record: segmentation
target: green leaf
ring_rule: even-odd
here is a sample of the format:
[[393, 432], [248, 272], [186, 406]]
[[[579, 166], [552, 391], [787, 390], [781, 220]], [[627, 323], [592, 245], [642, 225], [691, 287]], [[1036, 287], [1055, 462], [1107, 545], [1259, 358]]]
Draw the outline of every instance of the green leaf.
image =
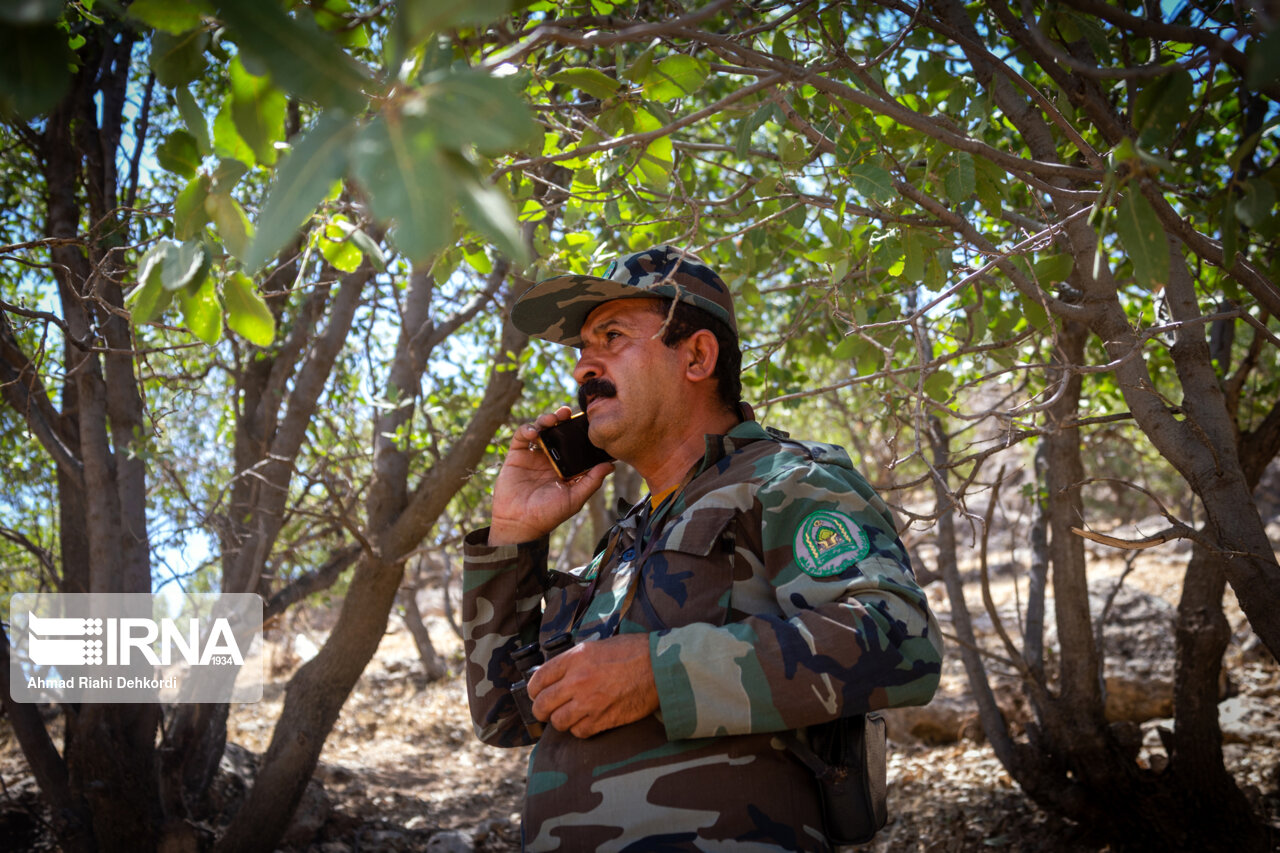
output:
[[1020, 306], [1022, 311], [1022, 315], [1032, 328], [1043, 328], [1048, 322], [1048, 315], [1043, 303], [1033, 299], [1025, 298], [1020, 301]]
[[1170, 267], [1169, 249], [1165, 233], [1153, 208], [1135, 185], [1126, 194], [1116, 211], [1115, 226], [1122, 246], [1132, 262], [1136, 281], [1141, 286], [1154, 290], [1168, 283]]
[[166, 290], [177, 291], [200, 282], [207, 274], [211, 265], [211, 259], [203, 242], [199, 240], [189, 240], [178, 245], [175, 253], [167, 252], [161, 274], [161, 282]]
[[243, 162], [234, 158], [227, 158], [220, 161], [212, 176], [213, 185], [212, 190], [229, 194], [243, 176], [248, 173], [250, 167]]
[[745, 159], [749, 153], [751, 140], [755, 131], [767, 121], [772, 112], [773, 104], [769, 103], [760, 107], [749, 117], [740, 122], [735, 148], [735, 155], [740, 158]]
[[211, 345], [218, 341], [222, 333], [222, 307], [217, 295], [217, 290], [214, 278], [206, 275], [198, 287], [193, 290], [190, 286], [176, 293], [187, 328], [200, 340]]
[[358, 135], [350, 151], [355, 177], [367, 191], [371, 210], [380, 221], [393, 221], [396, 226], [393, 236], [394, 243], [415, 263], [422, 263], [451, 239], [454, 189], [449, 171], [443, 167], [432, 129], [427, 123], [388, 111], [376, 116]]
[[831, 353], [832, 358], [841, 361], [849, 360], [853, 359], [863, 342], [861, 338], [857, 335], [852, 334], [843, 338], [833, 349]]
[[209, 130], [207, 120], [203, 111], [197, 104], [189, 89], [185, 87], [175, 89], [174, 94], [179, 112], [188, 132], [194, 137], [199, 154], [203, 157], [214, 153], [209, 138]]
[[483, 182], [473, 171], [454, 168], [455, 183], [459, 190], [460, 207], [468, 222], [495, 245], [501, 253], [522, 263], [526, 262], [528, 255], [520, 227], [510, 202], [505, 194], [499, 187]]
[[128, 6], [127, 15], [154, 28], [177, 36], [201, 26], [201, 11], [197, 5], [183, 0], [135, 0]]
[[779, 134], [778, 156], [780, 161], [785, 164], [793, 165], [804, 161], [808, 155], [808, 147], [804, 139], [795, 134], [784, 132]]
[[161, 85], [171, 88], [184, 86], [202, 76], [207, 64], [205, 53], [210, 41], [210, 34], [205, 29], [195, 29], [174, 35], [162, 30], [152, 33], [149, 63]]
[[191, 180], [177, 196], [174, 207], [174, 233], [179, 239], [188, 240], [197, 236], [210, 219], [205, 209], [205, 202], [212, 182], [208, 175], [201, 174]]
[[286, 100], [284, 93], [272, 85], [267, 78], [254, 76], [246, 71], [241, 60], [237, 56], [230, 64], [231, 95], [230, 100], [232, 118], [239, 135], [253, 151], [258, 163], [273, 166], [277, 157], [275, 143], [283, 140]]
[[1276, 192], [1270, 181], [1262, 178], [1252, 178], [1245, 182], [1243, 194], [1236, 203], [1235, 212], [1239, 221], [1251, 228], [1259, 228], [1272, 216], [1276, 207]]
[[966, 152], [956, 152], [955, 157], [955, 164], [947, 173], [944, 179], [944, 190], [951, 201], [958, 204], [968, 200], [976, 191], [976, 174], [973, 156]]
[[379, 272], [385, 272], [387, 268], [386, 259], [381, 247], [373, 238], [360, 228], [355, 228], [351, 231], [350, 238]]
[[265, 302], [258, 293], [252, 281], [241, 272], [229, 275], [224, 286], [223, 295], [227, 311], [227, 323], [228, 327], [255, 345], [265, 347], [271, 345], [275, 335], [275, 320]]
[[170, 303], [173, 294], [162, 287], [159, 274], [146, 279], [139, 278], [139, 282], [124, 299], [125, 305], [130, 311], [132, 321], [136, 325], [150, 322], [163, 313]]
[[176, 252], [178, 244], [171, 240], [161, 239], [151, 246], [139, 259], [137, 267], [137, 280], [145, 285], [153, 282], [158, 285], [162, 282], [160, 276], [165, 253], [171, 251]]
[[1077, 13], [1073, 11], [1066, 11], [1073, 21], [1097, 58], [1098, 62], [1104, 66], [1111, 62], [1113, 55], [1110, 39], [1107, 32], [1098, 22], [1097, 18]]
[[402, 58], [410, 53], [432, 35], [459, 24], [485, 24], [500, 17], [509, 11], [512, 5], [510, 0], [469, 0], [462, 2], [455, 0], [400, 0], [395, 5], [397, 14], [393, 26], [393, 40], [396, 46], [396, 59]]
[[239, 260], [246, 257], [247, 249], [252, 236], [252, 227], [242, 207], [227, 193], [213, 191], [205, 198], [205, 208], [215, 225], [224, 245], [230, 254]]
[[492, 273], [493, 265], [492, 261], [485, 251], [483, 247], [473, 247], [469, 245], [463, 245], [464, 257], [467, 263], [477, 272], [483, 275], [488, 275]]
[[318, 241], [321, 253], [334, 268], [347, 273], [354, 272], [363, 261], [363, 253], [351, 237], [354, 227], [345, 217], [338, 215], [326, 225]]
[[268, 69], [273, 80], [285, 90], [326, 107], [339, 107], [352, 114], [360, 111], [368, 102], [363, 88], [371, 82], [367, 69], [339, 47], [332, 35], [321, 30], [309, 15], [292, 16], [278, 3], [259, 0], [220, 0], [217, 4], [220, 17], [225, 22], [234, 41], [246, 52]]
[[194, 176], [202, 160], [196, 140], [191, 134], [184, 130], [176, 130], [167, 135], [156, 151], [156, 159], [160, 166], [168, 171], [186, 178]]
[[625, 79], [633, 83], [640, 83], [647, 77], [653, 66], [654, 48], [650, 46], [638, 56], [635, 61], [628, 66], [622, 74]]
[[856, 191], [865, 198], [882, 203], [890, 201], [896, 195], [891, 174], [886, 170], [878, 166], [867, 163], [852, 167], [849, 171], [849, 177]]
[[549, 80], [553, 83], [565, 85], [586, 93], [602, 100], [615, 94], [620, 87], [620, 83], [597, 69], [584, 67], [564, 69], [550, 76]]
[[1172, 141], [1182, 121], [1188, 117], [1193, 87], [1192, 76], [1185, 70], [1179, 68], [1146, 83], [1134, 102], [1134, 127], [1138, 134], [1137, 143], [1139, 147], [1150, 149], [1162, 148]]
[[0, 27], [0, 116], [15, 115], [21, 119], [29, 119], [52, 110], [70, 87], [73, 56], [67, 44], [67, 37], [56, 25], [33, 27]]
[[[669, 136], [661, 136], [649, 143], [640, 156], [637, 167], [643, 181], [646, 185], [659, 190], [664, 190], [669, 184], [671, 170], [674, 166], [674, 146]], [[635, 113], [636, 131], [647, 132], [657, 130], [663, 126], [660, 120], [647, 111], [639, 110]]]
[[772, 41], [772, 54], [776, 57], [785, 61], [789, 62], [795, 57], [790, 43], [781, 27], [775, 30]]
[[31, 27], [35, 25], [55, 23], [62, 13], [64, 3], [60, 0], [12, 0], [4, 4], [0, 4], [0, 21], [20, 27]]
[[170, 292], [178, 290], [193, 282], [208, 269], [208, 258], [203, 243], [197, 239], [180, 243], [166, 239], [160, 239], [143, 255], [138, 264], [138, 280], [147, 284], [157, 281], [163, 289]]
[[1274, 84], [1280, 77], [1280, 29], [1273, 28], [1262, 40], [1251, 40], [1247, 51], [1248, 65], [1246, 81], [1249, 89], [1255, 92]]
[[644, 97], [659, 101], [666, 101], [693, 94], [703, 86], [709, 73], [709, 64], [702, 60], [681, 54], [675, 54], [662, 59], [643, 80]]
[[244, 260], [247, 269], [256, 270], [285, 245], [326, 196], [332, 186], [348, 169], [348, 149], [357, 131], [355, 123], [339, 116], [324, 114], [296, 143], [277, 168], [275, 178], [262, 209], [255, 238]]
[[1056, 254], [1044, 257], [1036, 261], [1033, 265], [1033, 269], [1036, 280], [1043, 286], [1052, 283], [1063, 282], [1067, 280], [1074, 268], [1074, 260], [1072, 256], [1067, 254]]
[[926, 394], [931, 398], [939, 402], [947, 402], [951, 395], [950, 390], [955, 384], [954, 377], [948, 372], [941, 370], [935, 370], [924, 379], [923, 388]]
[[925, 254], [924, 237], [916, 231], [908, 229], [903, 234], [904, 257], [902, 275], [908, 282], [921, 282], [925, 275]]
[[233, 118], [232, 97], [228, 95], [214, 120], [213, 137], [214, 154], [225, 160], [233, 160], [250, 166], [257, 162], [253, 150], [240, 135]]
[[461, 151], [472, 144], [482, 154], [489, 155], [502, 153], [531, 145], [540, 139], [540, 130], [533, 121], [526, 103], [512, 88], [509, 81], [478, 72], [451, 73], [428, 88], [427, 116], [441, 146]]

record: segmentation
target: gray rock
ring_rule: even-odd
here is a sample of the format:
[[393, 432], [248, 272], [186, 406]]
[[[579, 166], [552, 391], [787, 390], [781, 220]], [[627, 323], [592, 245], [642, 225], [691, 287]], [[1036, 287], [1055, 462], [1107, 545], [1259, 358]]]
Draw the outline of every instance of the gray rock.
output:
[[1229, 698], [1219, 704], [1219, 721], [1225, 743], [1262, 744], [1280, 744], [1280, 708], [1277, 702], [1264, 700], [1253, 696], [1242, 695]]
[[456, 830], [445, 830], [434, 834], [430, 837], [426, 848], [429, 853], [474, 853], [475, 847], [471, 837], [464, 833]]

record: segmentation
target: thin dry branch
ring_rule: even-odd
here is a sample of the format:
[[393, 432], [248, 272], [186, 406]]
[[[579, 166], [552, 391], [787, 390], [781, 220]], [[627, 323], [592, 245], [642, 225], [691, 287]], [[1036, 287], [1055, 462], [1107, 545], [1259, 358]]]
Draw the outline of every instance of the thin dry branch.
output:
[[1167, 529], [1155, 535], [1138, 540], [1127, 540], [1093, 531], [1075, 527], [1070, 528], [1071, 532], [1088, 540], [1120, 549], [1130, 551], [1147, 549], [1180, 539], [1188, 539], [1201, 541], [1194, 531], [1182, 525], [1178, 525]]

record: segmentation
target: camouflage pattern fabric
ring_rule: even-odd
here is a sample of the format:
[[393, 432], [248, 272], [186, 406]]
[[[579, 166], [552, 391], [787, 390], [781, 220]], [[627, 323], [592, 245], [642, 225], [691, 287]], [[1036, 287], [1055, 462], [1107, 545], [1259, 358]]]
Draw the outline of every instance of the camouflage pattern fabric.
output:
[[538, 282], [519, 297], [512, 309], [512, 320], [516, 327], [528, 334], [573, 347], [582, 347], [581, 327], [592, 310], [604, 302], [620, 298], [659, 297], [678, 299], [701, 309], [723, 321], [736, 336], [738, 334], [731, 293], [718, 275], [695, 256], [677, 248], [664, 245], [632, 254], [613, 261], [603, 277], [584, 275], [560, 275]]
[[465, 550], [464, 634], [471, 713], [479, 739], [498, 747], [531, 743], [508, 690], [520, 677], [510, 656], [519, 645], [567, 631], [585, 587], [598, 572], [597, 588], [572, 636], [579, 643], [619, 633], [647, 632], [661, 707], [658, 715], [581, 740], [548, 727], [530, 756], [523, 831], [527, 850], [827, 850], [814, 778], [773, 734], [875, 709], [928, 702], [939, 682], [941, 637], [885, 505], [838, 447], [778, 439], [750, 421], [724, 436], [708, 436], [707, 454], [693, 480], [648, 520], [640, 505], [618, 523], [622, 533], [609, 561], [566, 572], [546, 571], [547, 542], [489, 548], [486, 530], [470, 534]]

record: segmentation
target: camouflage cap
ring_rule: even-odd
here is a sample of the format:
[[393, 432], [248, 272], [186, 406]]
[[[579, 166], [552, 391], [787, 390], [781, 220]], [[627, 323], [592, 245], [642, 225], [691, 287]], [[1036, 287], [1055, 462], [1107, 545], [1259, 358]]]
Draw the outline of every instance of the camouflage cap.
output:
[[735, 336], [738, 332], [731, 294], [721, 278], [695, 256], [680, 249], [663, 245], [613, 260], [603, 277], [584, 275], [561, 275], [540, 281], [520, 296], [512, 308], [512, 320], [517, 327], [528, 334], [573, 347], [582, 346], [581, 329], [591, 311], [602, 303], [620, 298], [661, 297], [672, 298], [692, 305], [725, 322]]

